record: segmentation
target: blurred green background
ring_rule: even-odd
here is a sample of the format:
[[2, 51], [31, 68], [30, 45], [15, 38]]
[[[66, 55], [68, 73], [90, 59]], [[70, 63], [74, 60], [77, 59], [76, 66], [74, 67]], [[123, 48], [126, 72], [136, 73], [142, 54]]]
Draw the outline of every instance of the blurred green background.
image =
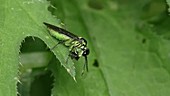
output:
[[[170, 21], [168, 8], [169, 8], [168, 4], [170, 1], [162, 0], [50, 0], [46, 3], [45, 0], [22, 0], [24, 1], [17, 0], [16, 6], [21, 6], [21, 10], [25, 11], [30, 18], [31, 16], [33, 22], [41, 18], [37, 24], [44, 30], [47, 28], [40, 23], [48, 21], [43, 17], [47, 18], [46, 14], [42, 15], [44, 9], [38, 8], [35, 10], [35, 14], [29, 14], [32, 10], [31, 4], [36, 4], [38, 2], [44, 2], [45, 7], [49, 12], [48, 14], [57, 22], [61, 22], [65, 25], [59, 24], [64, 28], [77, 35], [86, 38], [88, 42], [88, 46], [90, 49], [90, 55], [88, 56], [89, 66], [89, 71], [83, 76], [81, 76], [82, 67], [84, 63], [84, 59], [82, 58], [78, 61], [72, 61], [75, 63], [76, 81], [72, 78], [65, 68], [61, 66], [60, 59], [54, 56], [55, 51], [51, 52], [49, 47], [47, 47], [48, 43], [43, 39], [35, 37], [31, 35], [22, 42], [20, 50], [20, 59], [21, 64], [18, 71], [19, 79], [17, 86], [18, 96], [91, 96], [169, 96], [170, 92], [170, 29], [169, 25]], [[24, 2], [29, 5], [24, 8], [21, 2]], [[9, 1], [3, 6], [10, 5]], [[22, 21], [29, 25], [25, 19]], [[33, 25], [27, 27], [31, 29]], [[54, 44], [49, 45], [53, 46]], [[12, 18], [12, 16], [8, 18]]]

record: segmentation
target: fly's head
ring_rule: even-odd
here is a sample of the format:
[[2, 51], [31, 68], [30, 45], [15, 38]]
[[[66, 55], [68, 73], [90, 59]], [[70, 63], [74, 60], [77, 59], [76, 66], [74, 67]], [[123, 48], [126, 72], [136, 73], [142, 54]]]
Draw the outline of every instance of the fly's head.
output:
[[83, 53], [82, 56], [86, 56], [89, 55], [90, 51], [87, 47], [84, 51], [83, 49]]

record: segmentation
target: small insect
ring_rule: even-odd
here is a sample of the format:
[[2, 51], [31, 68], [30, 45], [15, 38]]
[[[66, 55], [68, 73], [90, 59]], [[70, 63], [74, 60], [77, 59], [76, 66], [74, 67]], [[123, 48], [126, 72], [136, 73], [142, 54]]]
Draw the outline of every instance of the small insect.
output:
[[50, 24], [45, 22], [43, 22], [47, 27], [51, 36], [58, 40], [59, 42], [53, 47], [50, 49], [54, 49], [57, 45], [62, 44], [69, 48], [69, 54], [66, 60], [66, 65], [70, 56], [72, 60], [73, 59], [77, 60], [81, 57], [83, 56], [85, 59], [85, 64], [83, 66], [82, 75], [84, 74], [85, 68], [88, 73], [88, 63], [87, 54], [88, 56], [90, 51], [87, 47], [87, 42], [84, 38], [80, 37], [77, 36], [66, 30]]

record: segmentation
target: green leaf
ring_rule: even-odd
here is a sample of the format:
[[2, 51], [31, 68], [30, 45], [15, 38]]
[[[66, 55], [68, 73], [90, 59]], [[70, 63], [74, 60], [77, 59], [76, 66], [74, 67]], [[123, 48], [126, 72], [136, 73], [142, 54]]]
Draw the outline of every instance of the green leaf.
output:
[[[51, 47], [55, 45], [57, 42], [57, 40], [54, 40], [49, 34], [46, 28], [43, 24], [43, 22], [48, 22], [60, 26], [60, 21], [53, 17], [47, 9], [50, 3], [45, 0], [14, 0], [16, 1], [8, 0], [0, 0], [1, 4], [0, 5], [0, 50], [1, 48], [0, 55], [0, 75], [1, 73], [0, 80], [0, 96], [16, 96], [17, 93], [17, 89], [16, 84], [18, 81], [18, 76], [19, 57], [19, 52], [21, 43], [24, 39], [25, 38], [30, 36], [33, 37], [37, 37], [44, 41], [47, 45], [47, 46]], [[64, 46], [60, 46], [54, 50], [52, 50], [61, 63], [67, 70], [71, 70], [69, 72], [73, 78], [75, 77], [75, 73], [74, 71], [75, 69], [72, 61], [69, 61], [69, 65], [65, 65], [65, 59], [67, 55], [67, 50]]]

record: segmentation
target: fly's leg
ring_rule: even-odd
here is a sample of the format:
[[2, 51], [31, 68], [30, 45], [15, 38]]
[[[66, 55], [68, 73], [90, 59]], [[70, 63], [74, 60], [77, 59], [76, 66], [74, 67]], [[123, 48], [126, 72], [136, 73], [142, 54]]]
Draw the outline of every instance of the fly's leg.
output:
[[[71, 53], [74, 47], [75, 46], [71, 46], [70, 50], [71, 49], [70, 51], [69, 49], [69, 54], [66, 59], [66, 64], [68, 64], [68, 60], [70, 56], [71, 58]], [[71, 44], [73, 42], [72, 40]]]
[[84, 63], [83, 68], [81, 74], [81, 76], [83, 76], [85, 71], [86, 65]]
[[67, 58], [66, 59], [66, 65], [68, 62], [69, 57], [71, 57], [71, 59], [73, 59], [78, 60], [79, 58], [78, 54], [72, 50], [75, 50], [75, 46], [73, 46], [69, 52], [69, 54]]
[[60, 41], [56, 44], [56, 45], [49, 49], [51, 49], [52, 50], [58, 46], [59, 44], [63, 44], [67, 41], [69, 40], [62, 40]]
[[83, 69], [81, 75], [84, 75], [85, 69], [88, 73], [88, 63], [87, 56], [83, 57], [85, 58], [85, 64], [83, 65]]

